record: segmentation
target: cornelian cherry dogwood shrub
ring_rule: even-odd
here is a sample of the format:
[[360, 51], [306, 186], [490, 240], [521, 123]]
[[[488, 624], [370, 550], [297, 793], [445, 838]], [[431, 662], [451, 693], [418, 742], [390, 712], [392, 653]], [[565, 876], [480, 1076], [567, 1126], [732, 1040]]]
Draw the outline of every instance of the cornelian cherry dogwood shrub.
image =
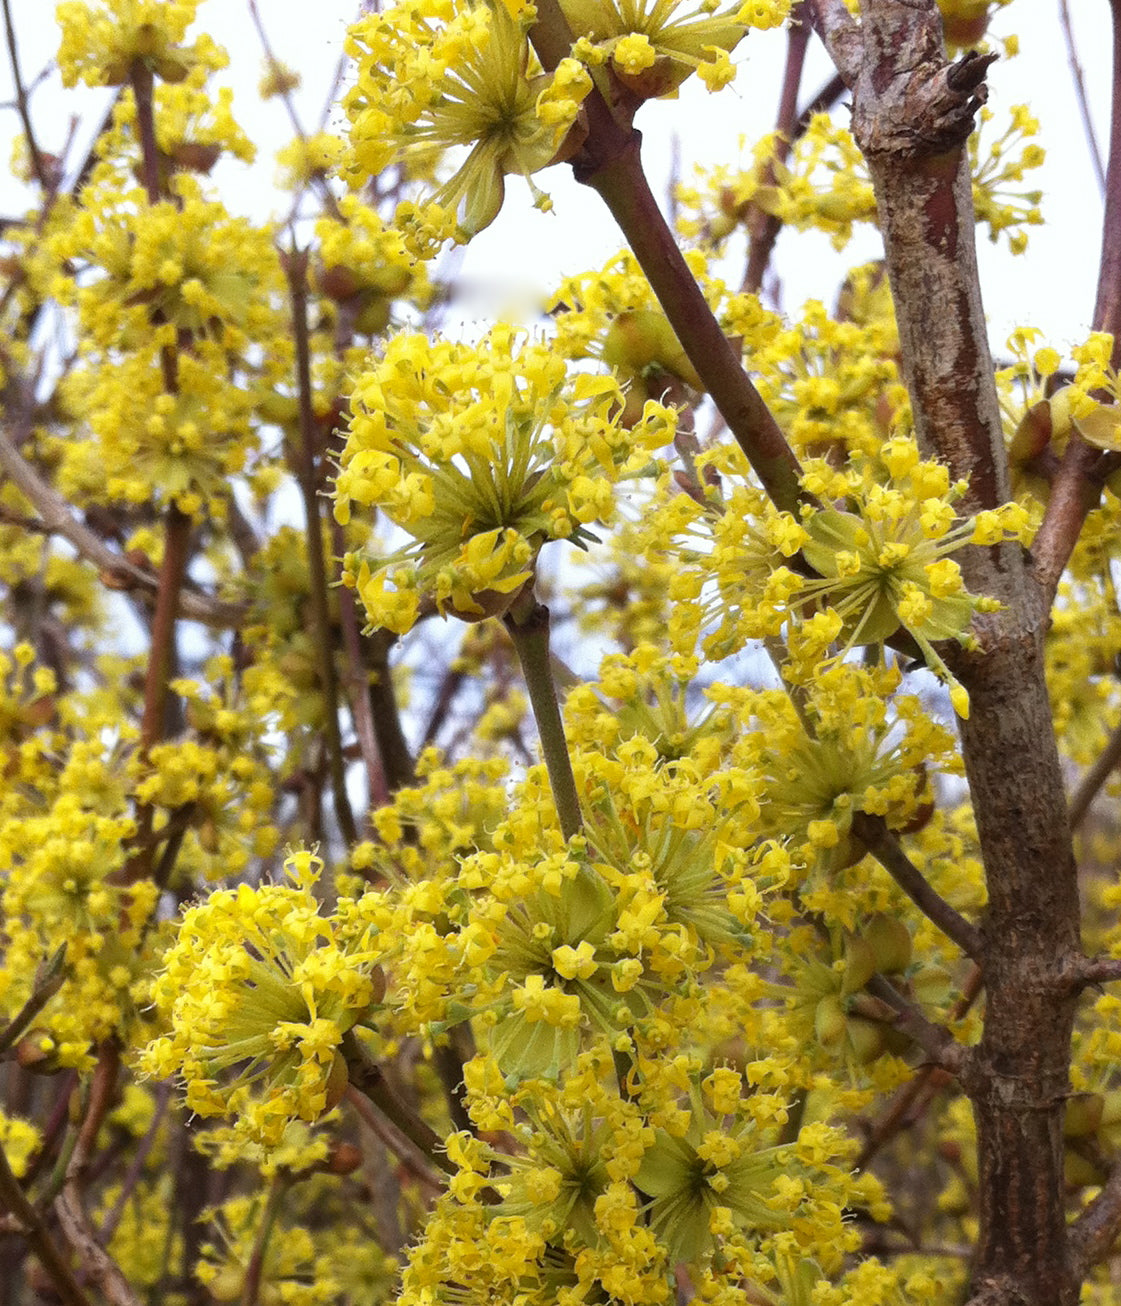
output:
[[[214, 43], [190, 0], [69, 0], [57, 7], [61, 82], [115, 88], [111, 111], [72, 183], [36, 129], [34, 93], [16, 73], [23, 134], [14, 162], [35, 198], [2, 235], [0, 582], [7, 588], [0, 679], [3, 1101], [0, 1146], [4, 1301], [572, 1306], [1112, 1303], [1121, 1215], [1117, 1001], [1121, 940], [1113, 863], [1121, 629], [1117, 601], [1121, 160], [1115, 140], [1094, 331], [1071, 347], [1027, 323], [990, 357], [973, 253], [977, 228], [1027, 259], [1042, 200], [1027, 176], [1043, 159], [1030, 106], [984, 106], [988, 65], [1017, 47], [989, 0], [750, 0], [698, 5], [672, 0], [403, 0], [356, 19], [334, 132], [298, 120], [298, 77], [267, 46], [261, 96], [284, 99], [299, 128], [278, 159], [291, 220], [256, 224], [221, 193], [219, 164], [254, 157]], [[554, 164], [597, 191], [627, 247], [556, 286], [542, 322], [440, 330], [451, 251], [528, 201], [546, 210]], [[635, 117], [695, 78], [714, 94], [732, 82], [741, 45], [787, 70], [776, 131], [679, 186], [677, 230], [668, 227], [642, 171]], [[779, 231], [825, 233], [842, 259], [857, 227], [881, 230], [883, 258], [824, 276], [819, 300], [782, 307], [760, 293]], [[839, 74], [809, 112], [796, 112], [806, 46], [821, 38]]]

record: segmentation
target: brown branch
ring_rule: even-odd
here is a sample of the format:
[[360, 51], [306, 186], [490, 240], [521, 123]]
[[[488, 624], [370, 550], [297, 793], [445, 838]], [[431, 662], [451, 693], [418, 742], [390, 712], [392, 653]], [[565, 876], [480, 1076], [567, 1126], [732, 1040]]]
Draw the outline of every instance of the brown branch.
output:
[[[639, 157], [640, 135], [624, 119], [626, 115], [594, 88], [583, 104], [589, 135], [573, 161], [575, 179], [595, 189], [614, 216], [673, 328], [708, 392], [775, 505], [793, 511], [805, 499], [799, 484], [801, 469], [779, 426], [742, 367], [740, 357], [725, 336], [683, 256], [651, 190]], [[571, 49], [572, 35], [557, 0], [538, 0], [538, 20], [529, 34], [544, 67], [551, 70]]]
[[[1034, 570], [1049, 605], [1059, 579], [1077, 543], [1085, 517], [1099, 503], [1102, 480], [1109, 464], [1106, 457], [1073, 434], [1052, 487], [1048, 508], [1033, 545]], [[1093, 323], [1093, 329], [1113, 334], [1112, 366], [1121, 368], [1121, 0], [1110, 0], [1112, 19], [1112, 79], [1109, 153], [1106, 172], [1102, 241]]]
[[293, 248], [282, 259], [289, 283], [295, 337], [300, 423], [300, 435], [295, 468], [305, 509], [310, 601], [313, 629], [310, 634], [317, 653], [320, 687], [324, 702], [324, 727], [336, 817], [345, 842], [352, 847], [359, 839], [346, 788], [346, 776], [339, 723], [338, 688], [334, 657], [335, 639], [331, 627], [328, 600], [328, 578], [320, 512], [321, 494], [316, 458], [316, 429], [312, 401], [309, 335], [307, 321], [307, 251]]
[[64, 1187], [54, 1203], [54, 1209], [67, 1240], [86, 1271], [96, 1283], [106, 1301], [113, 1306], [140, 1306], [139, 1300], [119, 1267], [95, 1235], [83, 1202], [82, 1189], [85, 1183], [101, 1126], [112, 1103], [120, 1065], [119, 1052], [113, 1043], [105, 1043], [100, 1048], [84, 1116], [79, 1127], [75, 1146], [66, 1167]]
[[1070, 801], [1069, 808], [1069, 822], [1072, 830], [1077, 829], [1087, 813], [1093, 801], [1110, 775], [1121, 762], [1121, 725], [1113, 731], [1104, 748], [1083, 777]]
[[[362, 623], [353, 591], [343, 585], [335, 589], [338, 603], [342, 649], [345, 656], [347, 696], [367, 779], [367, 809], [384, 806], [390, 798], [385, 767], [380, 755], [370, 693], [371, 673], [366, 663], [361, 629]], [[346, 543], [342, 526], [331, 515], [328, 520], [334, 552], [338, 558], [346, 554]]]
[[1031, 573], [1039, 587], [1041, 610], [1049, 611], [1061, 576], [1078, 541], [1086, 516], [1100, 501], [1103, 478], [1103, 457], [1100, 451], [1086, 442], [1073, 430], [1061, 462], [1052, 480], [1046, 512], [1031, 546]]
[[867, 991], [894, 1011], [893, 1023], [917, 1045], [935, 1066], [956, 1075], [964, 1063], [966, 1049], [958, 1042], [947, 1028], [929, 1020], [916, 1005], [899, 993], [885, 976], [876, 974], [866, 985]]
[[55, 188], [48, 173], [42, 153], [39, 147], [30, 117], [28, 97], [19, 62], [18, 49], [11, 9], [10, 0], [3, 0], [6, 40], [13, 80], [16, 107], [24, 132], [31, 158], [32, 169], [37, 180], [44, 193], [52, 192]]
[[[783, 162], [789, 155], [799, 121], [797, 114], [797, 98], [803, 74], [809, 37], [805, 0], [792, 13], [788, 34], [786, 59], [775, 128], [776, 137], [774, 151], [764, 167], [760, 184], [773, 187], [776, 179], [776, 164]], [[758, 294], [779, 233], [783, 224], [780, 218], [761, 209], [756, 204], [752, 209], [748, 227], [750, 236], [747, 263], [741, 290], [753, 294]]]
[[391, 632], [376, 629], [364, 642], [370, 674], [368, 692], [373, 724], [386, 785], [390, 794], [416, 783], [416, 772], [413, 758], [404, 734], [397, 697], [394, 689], [389, 654], [398, 637]]
[[11, 1169], [4, 1149], [0, 1146], [0, 1206], [9, 1213], [18, 1224], [14, 1231], [23, 1236], [43, 1267], [64, 1306], [92, 1306], [74, 1275], [66, 1259], [51, 1235], [38, 1211], [28, 1199]]
[[[1079, 947], [1078, 885], [1042, 652], [1042, 613], [1018, 546], [1007, 545], [961, 555], [969, 587], [1001, 600], [1002, 609], [977, 620], [977, 645], [951, 664], [971, 696], [969, 718], [960, 722], [963, 751], [989, 900], [983, 924], [986, 1003], [982, 1039], [964, 1058], [959, 1078], [971, 1101], [978, 1130], [978, 1204], [981, 1215], [973, 1292], [1003, 1285], [990, 1299], [1039, 1306], [1078, 1301], [1067, 1257], [1062, 1135], [1076, 997], [1061, 981], [1062, 966]], [[972, 55], [946, 63], [937, 0], [862, 0], [863, 59], [854, 90], [853, 130], [874, 183], [899, 331], [902, 361], [920, 446], [969, 482], [966, 511], [996, 507], [1010, 496], [1010, 480], [977, 270], [971, 175], [966, 142], [983, 97], [988, 58]]]
[[983, 952], [981, 933], [940, 895], [907, 856], [898, 839], [881, 818], [860, 812], [853, 816], [852, 831], [887, 872], [927, 917], [971, 959], [980, 962]]
[[[944, 1082], [945, 1072], [932, 1065], [919, 1067], [916, 1076], [900, 1089], [883, 1116], [871, 1128], [855, 1164], [858, 1170], [865, 1170], [876, 1155], [902, 1128], [920, 1115]], [[961, 995], [949, 1014], [948, 1025], [964, 1018], [982, 990], [982, 975], [980, 967], [973, 965], [962, 987]]]
[[380, 1066], [371, 1059], [353, 1032], [349, 1030], [343, 1039], [341, 1050], [346, 1062], [350, 1087], [367, 1097], [394, 1127], [430, 1162], [449, 1174], [456, 1174], [457, 1168], [447, 1155], [442, 1138], [394, 1092]]
[[1111, 333], [1114, 338], [1112, 361], [1113, 367], [1121, 367], [1121, 0], [1110, 0], [1112, 19], [1112, 80], [1109, 153], [1107, 167], [1102, 243], [1097, 294], [1093, 318], [1094, 329]]
[[851, 87], [856, 81], [862, 62], [862, 35], [860, 25], [855, 21], [842, 0], [808, 0], [811, 21], [826, 49], [846, 84]]
[[875, 0], [863, 8], [865, 59], [854, 93], [853, 133], [866, 158], [875, 191], [900, 336], [903, 372], [911, 395], [916, 435], [921, 447], [948, 465], [954, 477], [969, 480], [969, 509], [996, 508], [1011, 496], [1000, 414], [977, 271], [971, 173], [966, 143], [984, 95], [983, 78], [988, 59], [968, 55], [953, 65], [944, 61], [940, 19], [933, 0], [918, 7], [895, 0]]
[[1121, 958], [1107, 957], [1092, 957], [1077, 956], [1063, 974], [1063, 979], [1069, 982], [1073, 988], [1079, 991], [1092, 986], [1096, 986], [1121, 980]]
[[1086, 1276], [1090, 1269], [1108, 1256], [1121, 1229], [1121, 1162], [1117, 1162], [1112, 1168], [1100, 1192], [1080, 1213], [1071, 1225], [1069, 1233], [1069, 1250], [1073, 1273], [1080, 1279]]
[[1068, 0], [1059, 0], [1060, 24], [1063, 34], [1073, 84], [1093, 169], [1103, 195], [1106, 188], [1106, 177], [1100, 149], [1090, 111], [1082, 67], [1078, 55], [1075, 43]]

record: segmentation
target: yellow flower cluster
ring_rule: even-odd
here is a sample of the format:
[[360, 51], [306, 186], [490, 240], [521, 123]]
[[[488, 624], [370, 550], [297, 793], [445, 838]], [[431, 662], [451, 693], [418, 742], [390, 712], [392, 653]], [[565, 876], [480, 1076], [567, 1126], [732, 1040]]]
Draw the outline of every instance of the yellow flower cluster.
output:
[[144, 1071], [158, 1077], [176, 1076], [183, 1081], [187, 1106], [203, 1116], [236, 1114], [238, 1128], [263, 1143], [278, 1143], [291, 1119], [314, 1120], [340, 1099], [347, 1085], [347, 1069], [338, 1048], [345, 1033], [370, 1013], [384, 992], [373, 933], [353, 917], [353, 905], [342, 899], [331, 916], [324, 915], [312, 891], [324, 863], [310, 853], [295, 853], [285, 862], [292, 884], [219, 891], [186, 912], [154, 986], [155, 1007], [171, 1032], [151, 1042], [140, 1060]]
[[319, 243], [319, 265], [315, 273], [318, 288], [348, 314], [359, 334], [378, 335], [388, 327], [393, 300], [407, 299], [423, 309], [431, 301], [432, 293], [424, 260], [427, 251], [418, 252], [398, 226], [385, 224], [376, 211], [353, 195], [345, 195], [338, 201], [337, 216], [324, 216], [316, 222], [316, 236]]
[[970, 139], [970, 151], [973, 168], [973, 200], [977, 221], [988, 225], [990, 238], [994, 243], [1006, 231], [1012, 253], [1023, 253], [1028, 243], [1027, 227], [1041, 225], [1044, 219], [1038, 206], [1043, 195], [1040, 190], [1023, 191], [1020, 186], [1026, 172], [1041, 166], [1045, 157], [1044, 149], [1030, 139], [1039, 134], [1039, 121], [1031, 113], [1027, 105], [1015, 105], [1010, 112], [1010, 122], [1001, 135], [985, 145], [986, 126], [994, 120], [993, 110], [981, 108], [979, 128]]
[[[575, 60], [565, 59], [552, 74], [543, 73], [528, 43], [529, 16], [512, 17], [505, 5], [465, 0], [410, 0], [379, 13], [372, 13], [351, 28], [347, 48], [357, 63], [357, 82], [345, 100], [353, 154], [345, 168], [352, 185], [359, 186], [396, 161], [404, 164], [410, 176], [427, 180], [436, 177], [447, 151], [464, 147], [468, 155], [431, 198], [453, 213], [463, 210], [456, 238], [465, 242], [492, 222], [502, 206], [505, 176], [518, 173], [527, 179], [555, 160], [576, 120], [580, 104], [592, 86], [590, 76]], [[529, 182], [538, 207], [549, 207], [548, 198]]]
[[183, 81], [193, 67], [212, 70], [226, 66], [226, 56], [207, 35], [201, 35], [189, 46], [184, 45], [186, 33], [195, 18], [198, 0], [94, 0], [65, 0], [57, 6], [56, 15], [62, 38], [57, 60], [65, 86], [73, 86], [80, 80], [91, 86], [119, 85], [129, 80], [133, 65], [140, 62], [165, 82], [176, 83]]
[[652, 403], [645, 418], [628, 431], [619, 424], [620, 392], [615, 380], [586, 374], [569, 375], [562, 359], [545, 343], [521, 339], [512, 327], [497, 327], [475, 347], [406, 334], [395, 336], [372, 369], [356, 379], [351, 398], [351, 419], [335, 488], [335, 517], [345, 525], [354, 504], [378, 508], [412, 540], [386, 559], [348, 556], [344, 578], [360, 594], [372, 626], [403, 632], [414, 624], [426, 598], [440, 611], [473, 620], [503, 612], [531, 580], [538, 550], [549, 540], [585, 541], [592, 523], [612, 518], [615, 481], [638, 470], [672, 436], [674, 413]]
[[[751, 165], [734, 169], [724, 165], [700, 172], [699, 183], [679, 188], [684, 212], [679, 224], [683, 233], [720, 246], [753, 211], [769, 214], [801, 230], [813, 229], [823, 231], [839, 251], [851, 241], [855, 224], [876, 222], [876, 201], [865, 161], [847, 125], [836, 123], [828, 113], [815, 114], [792, 145], [788, 159], [776, 158], [774, 136], [762, 137], [752, 148]], [[1006, 233], [1013, 253], [1025, 250], [1028, 238], [1025, 228], [1041, 224], [1040, 191], [1022, 191], [1019, 187], [1026, 172], [1043, 164], [1044, 150], [1029, 139], [1038, 134], [1039, 123], [1023, 105], [1012, 107], [1009, 125], [997, 139], [987, 140], [994, 111], [981, 109], [979, 127], [970, 138], [974, 209], [978, 223], [987, 225], [991, 241]]]
[[[950, 639], [967, 642], [973, 613], [993, 609], [993, 601], [966, 592], [959, 565], [950, 555], [969, 544], [987, 546], [1024, 533], [1029, 518], [1017, 503], [961, 520], [953, 506], [967, 487], [951, 484], [945, 466], [921, 459], [913, 440], [898, 435], [885, 442], [874, 457], [854, 456], [842, 471], [824, 459], [807, 461], [803, 485], [820, 503], [843, 506], [804, 507], [800, 520], [772, 509], [750, 483], [738, 477], [725, 488], [722, 478], [706, 489], [704, 506], [685, 495], [669, 500], [665, 510], [677, 531], [712, 541], [687, 555], [694, 566], [679, 579], [677, 595], [694, 603], [694, 630], [711, 627], [703, 642], [709, 655], [724, 656], [741, 648], [746, 639], [778, 634], [788, 620], [793, 622], [787, 640], [791, 660], [785, 673], [796, 683], [809, 683], [826, 664], [860, 645], [881, 645], [902, 630], [911, 636], [929, 666], [948, 682], [956, 712], [968, 715], [968, 698], [932, 645]], [[800, 554], [817, 574], [811, 578], [779, 562]], [[715, 465], [731, 470], [739, 460], [734, 454]]]
[[593, 67], [609, 61], [617, 78], [640, 99], [673, 95], [694, 71], [712, 92], [732, 82], [736, 73], [728, 55], [752, 28], [763, 29], [781, 25], [789, 15], [789, 0], [748, 0], [719, 11], [716, 3], [691, 6], [678, 0], [561, 0], [561, 7], [576, 40], [574, 54]]
[[[100, 492], [129, 502], [175, 501], [185, 513], [223, 512], [231, 475], [242, 470], [256, 443], [252, 392], [231, 375], [232, 364], [243, 359], [250, 344], [279, 335], [283, 322], [276, 297], [282, 287], [276, 250], [268, 233], [228, 214], [221, 204], [204, 198], [195, 179], [178, 172], [171, 182], [176, 198], [150, 206], [141, 190], [119, 194], [110, 171], [84, 192], [81, 206], [69, 208], [48, 239], [56, 265], [82, 271], [55, 277], [54, 294], [77, 305], [88, 367], [73, 374], [66, 387], [73, 410], [87, 414], [97, 449], [96, 467], [87, 466], [82, 445], [59, 449], [83, 495]], [[265, 371], [280, 367], [291, 350], [279, 345]], [[177, 351], [174, 381], [169, 383], [167, 351]]]

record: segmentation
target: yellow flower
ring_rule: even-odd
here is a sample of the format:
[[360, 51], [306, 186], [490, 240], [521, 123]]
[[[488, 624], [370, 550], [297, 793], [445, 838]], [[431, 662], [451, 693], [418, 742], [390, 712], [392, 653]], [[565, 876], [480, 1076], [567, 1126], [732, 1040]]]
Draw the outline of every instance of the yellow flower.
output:
[[[393, 162], [402, 162], [412, 177], [433, 178], [447, 151], [465, 147], [469, 154], [431, 197], [439, 206], [462, 213], [457, 239], [465, 242], [495, 220], [503, 201], [505, 176], [516, 173], [528, 178], [554, 161], [592, 84], [589, 75], [575, 60], [564, 59], [552, 74], [543, 73], [526, 38], [533, 11], [512, 15], [508, 6], [457, 0], [442, 5], [433, 0], [410, 0], [382, 13], [369, 15], [351, 29], [347, 50], [358, 62], [357, 81], [345, 104], [351, 123], [352, 156], [347, 175], [358, 187]], [[538, 208], [548, 208], [548, 199], [529, 182]]]
[[310, 853], [295, 853], [285, 863], [293, 884], [219, 891], [186, 912], [154, 988], [155, 1006], [172, 1031], [148, 1045], [140, 1061], [149, 1074], [181, 1077], [188, 1106], [201, 1115], [238, 1114], [238, 1128], [266, 1146], [278, 1143], [291, 1119], [312, 1121], [340, 1099], [348, 1079], [339, 1047], [343, 1036], [380, 998], [385, 989], [376, 966], [372, 929], [347, 929], [343, 901], [334, 917], [323, 917], [311, 889], [324, 864]]
[[752, 27], [763, 28], [783, 23], [790, 9], [787, 0], [756, 0], [716, 12], [717, 4], [701, 4], [693, 8], [674, 0], [562, 0], [562, 8], [576, 40], [575, 55], [594, 66], [610, 59], [617, 78], [642, 99], [672, 95], [695, 70], [711, 90], [719, 89], [735, 76], [728, 55]]
[[119, 85], [129, 80], [134, 63], [142, 63], [161, 79], [174, 84], [184, 80], [194, 65], [217, 69], [225, 66], [226, 56], [207, 35], [199, 36], [192, 46], [183, 46], [186, 30], [194, 20], [198, 0], [115, 0], [84, 4], [83, 0], [67, 0], [57, 6], [56, 17], [63, 36], [58, 57], [64, 86], [73, 86], [80, 80], [92, 86]]
[[629, 432], [619, 427], [620, 391], [614, 379], [568, 375], [563, 361], [543, 342], [520, 340], [512, 327], [498, 327], [474, 347], [401, 334], [389, 341], [383, 358], [357, 380], [352, 394], [350, 427], [335, 486], [335, 517], [345, 525], [354, 504], [378, 508], [412, 540], [384, 559], [349, 557], [343, 579], [359, 591], [372, 624], [402, 633], [417, 619], [422, 597], [433, 599], [438, 611], [472, 621], [503, 613], [531, 578], [538, 551], [547, 540], [567, 539], [579, 545], [592, 537], [586, 526], [596, 517], [608, 519], [614, 507], [613, 482], [669, 437], [665, 416], [659, 413]]

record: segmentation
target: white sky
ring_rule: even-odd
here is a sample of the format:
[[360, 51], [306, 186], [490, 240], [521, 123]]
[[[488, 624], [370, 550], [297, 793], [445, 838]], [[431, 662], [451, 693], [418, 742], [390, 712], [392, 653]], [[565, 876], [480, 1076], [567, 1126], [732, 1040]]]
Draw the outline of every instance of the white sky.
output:
[[[994, 20], [995, 34], [1019, 33], [1022, 54], [990, 70], [990, 104], [1001, 122], [1012, 104], [1028, 103], [1040, 119], [1048, 161], [1025, 181], [1025, 188], [1043, 188], [1045, 227], [1032, 229], [1027, 253], [1016, 258], [982, 236], [979, 251], [994, 348], [999, 351], [1012, 325], [1039, 325], [1060, 350], [1083, 336], [1092, 310], [1100, 239], [1102, 206], [1074, 96], [1059, 20], [1059, 0], [1017, 0]], [[462, 274], [470, 296], [460, 310], [471, 319], [512, 310], [528, 316], [563, 276], [601, 264], [620, 247], [620, 237], [595, 194], [573, 182], [569, 168], [560, 165], [537, 178], [556, 202], [553, 214], [536, 213], [519, 178], [510, 179], [504, 212], [462, 255]], [[785, 51], [783, 34], [753, 32], [736, 53], [742, 68], [734, 85], [714, 96], [689, 83], [680, 100], [647, 104], [638, 116], [655, 193], [666, 194], [675, 132], [678, 138], [681, 174], [688, 179], [694, 164], [735, 160], [741, 136], [751, 141], [771, 128]], [[275, 151], [290, 139], [290, 127], [280, 101], [260, 102], [254, 89], [261, 71], [261, 49], [244, 0], [210, 0], [199, 7], [199, 24], [230, 52], [231, 66], [221, 77], [235, 87], [235, 111], [261, 151], [253, 168], [227, 163], [214, 175], [228, 206], [258, 219], [286, 211], [285, 199], [273, 190]], [[306, 130], [318, 127], [355, 0], [259, 0], [276, 55], [304, 77], [297, 104]], [[832, 304], [843, 267], [877, 254], [877, 239], [869, 229], [839, 260], [824, 237], [787, 231], [780, 239], [774, 264], [782, 283], [782, 306], [789, 313], [810, 296]], [[1109, 13], [1106, 3], [1068, 0], [1102, 150], [1108, 147]], [[61, 149], [72, 117], [90, 131], [100, 119], [106, 93], [63, 89], [50, 77], [34, 94], [33, 113], [44, 149]], [[56, 40], [51, 7], [40, 0], [12, 0], [25, 82], [31, 80], [50, 60]], [[804, 86], [806, 95], [817, 89], [831, 70], [819, 45], [813, 42]], [[7, 174], [0, 181], [0, 214], [17, 213], [27, 198]], [[0, 115], [0, 149], [8, 150], [19, 125], [8, 105]], [[0, 55], [0, 101], [10, 102], [12, 84], [6, 58]], [[342, 114], [336, 111], [327, 126], [342, 130]]]

